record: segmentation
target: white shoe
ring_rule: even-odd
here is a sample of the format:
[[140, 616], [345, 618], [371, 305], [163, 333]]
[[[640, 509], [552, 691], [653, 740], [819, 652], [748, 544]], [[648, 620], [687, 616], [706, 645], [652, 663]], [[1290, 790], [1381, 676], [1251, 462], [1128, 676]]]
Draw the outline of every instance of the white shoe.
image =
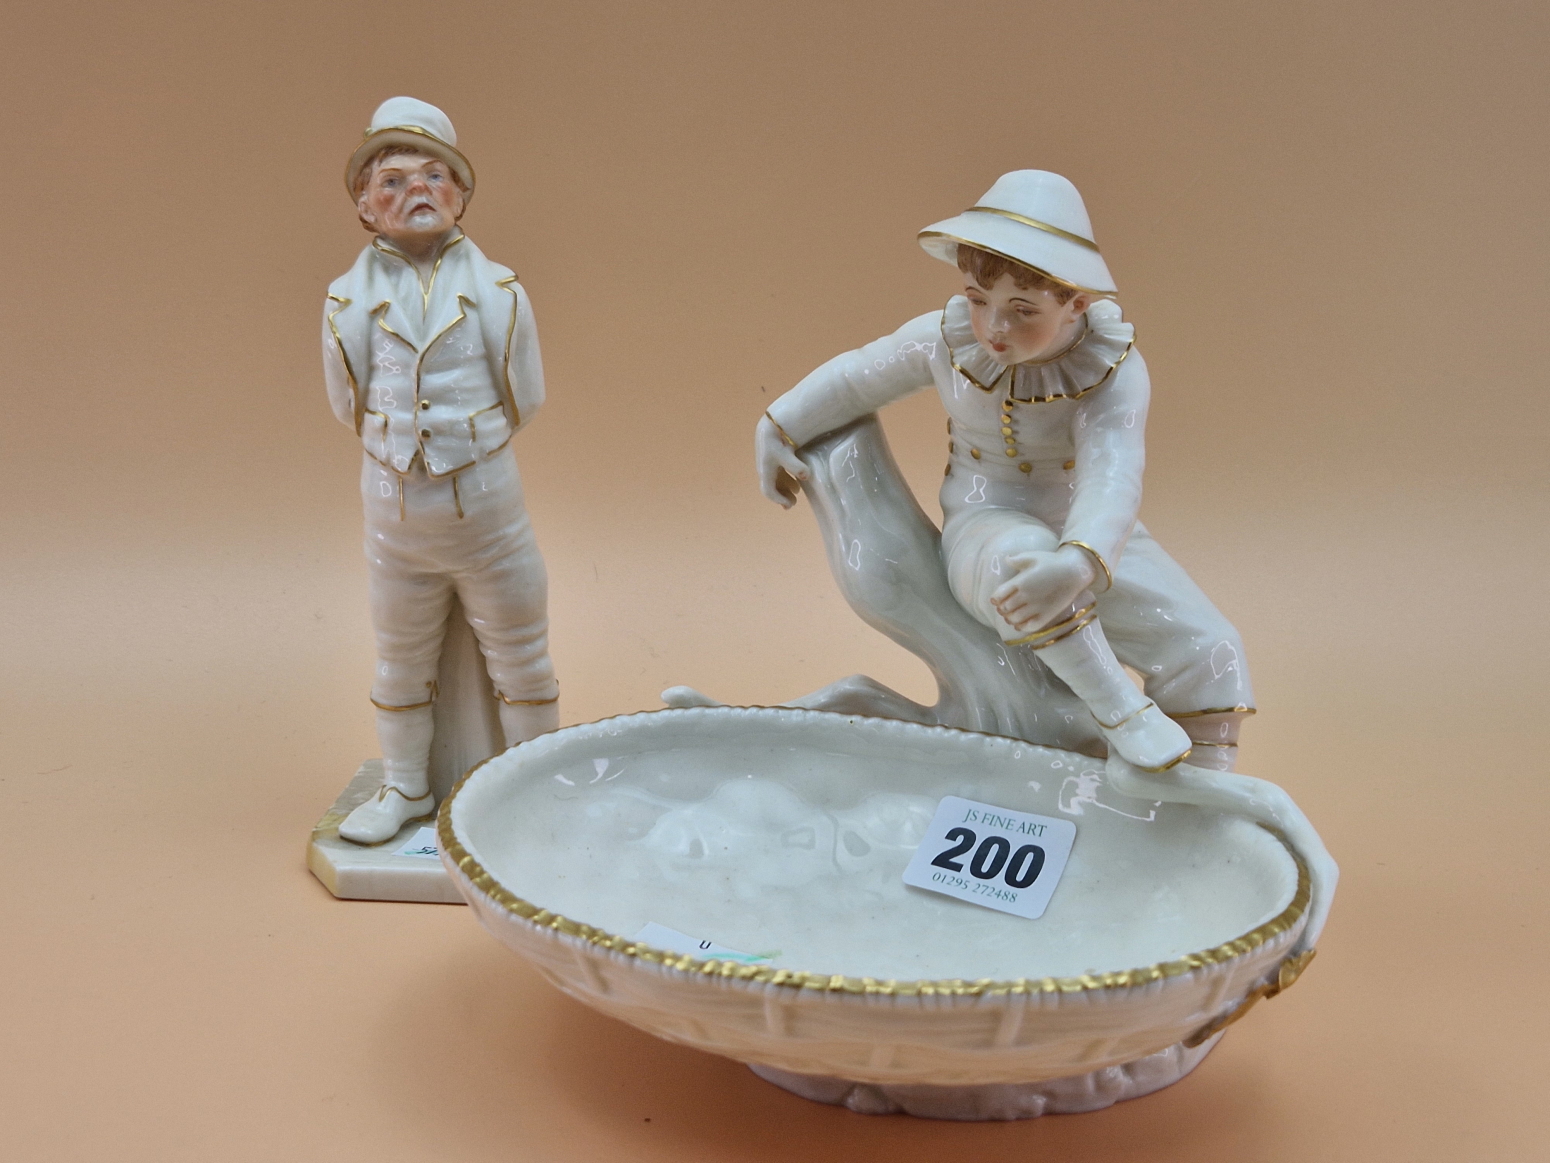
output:
[[1150, 700], [1143, 707], [1111, 726], [1098, 722], [1101, 732], [1115, 753], [1131, 765], [1145, 772], [1158, 772], [1172, 767], [1190, 754], [1192, 742], [1184, 729], [1168, 717]]
[[434, 795], [428, 791], [420, 797], [411, 799], [399, 788], [385, 783], [376, 794], [355, 808], [339, 826], [339, 835], [344, 839], [361, 845], [377, 845], [392, 839], [407, 822], [429, 818], [434, 814], [436, 805]]

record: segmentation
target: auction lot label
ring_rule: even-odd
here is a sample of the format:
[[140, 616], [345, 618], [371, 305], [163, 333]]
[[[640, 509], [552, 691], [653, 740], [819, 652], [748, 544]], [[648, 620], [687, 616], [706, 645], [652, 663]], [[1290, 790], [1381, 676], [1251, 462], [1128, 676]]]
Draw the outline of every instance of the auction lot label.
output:
[[1036, 919], [1043, 914], [1063, 872], [1077, 832], [1074, 822], [1017, 811], [949, 795], [941, 800], [925, 836], [904, 872], [903, 883], [1029, 919]]

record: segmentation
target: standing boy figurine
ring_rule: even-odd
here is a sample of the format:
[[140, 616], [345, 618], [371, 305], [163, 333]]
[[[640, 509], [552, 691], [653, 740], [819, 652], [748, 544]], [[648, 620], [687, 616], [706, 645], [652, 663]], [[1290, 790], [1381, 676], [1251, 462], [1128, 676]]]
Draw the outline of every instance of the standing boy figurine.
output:
[[547, 645], [546, 574], [527, 515], [511, 439], [544, 402], [543, 374], [531, 305], [512, 271], [488, 260], [457, 226], [476, 183], [449, 119], [438, 108], [412, 98], [396, 97], [382, 103], [346, 167], [345, 180], [363, 225], [376, 236], [348, 273], [330, 285], [322, 326], [328, 399], [338, 420], [352, 427], [364, 446], [361, 482], [377, 662], [371, 694], [384, 766], [384, 785], [341, 823], [338, 834], [360, 844], [381, 843], [436, 808], [428, 777], [439, 662], [448, 615], [457, 597], [479, 644], [499, 703], [499, 720], [508, 746], [557, 726], [557, 687]]
[[[788, 508], [796, 499], [786, 474], [806, 480], [807, 470], [795, 453], [810, 441], [916, 391], [935, 386], [948, 414], [949, 458], [941, 493], [943, 561], [955, 600], [1004, 641], [1033, 651], [1088, 706], [1112, 752], [1144, 771], [1165, 770], [1190, 755], [1197, 766], [1232, 769], [1240, 720], [1254, 708], [1239, 635], [1138, 521], [1150, 383], [1130, 325], [1110, 297], [1116, 292], [1077, 189], [1059, 174], [1028, 170], [1005, 174], [973, 208], [920, 233], [929, 254], [959, 267], [964, 293], [879, 340], [827, 362], [773, 404], [756, 432], [758, 471], [765, 496]], [[1127, 677], [1122, 662], [1144, 677], [1144, 694]]]

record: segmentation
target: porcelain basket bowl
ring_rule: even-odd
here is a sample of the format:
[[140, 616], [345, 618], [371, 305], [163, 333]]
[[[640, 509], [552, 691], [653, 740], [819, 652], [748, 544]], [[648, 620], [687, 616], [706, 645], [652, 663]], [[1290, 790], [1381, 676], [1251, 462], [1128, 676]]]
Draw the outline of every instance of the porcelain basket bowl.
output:
[[[945, 728], [792, 709], [712, 707], [643, 713], [567, 728], [520, 745], [474, 769], [443, 805], [439, 819], [443, 861], [483, 924], [570, 996], [661, 1037], [776, 1070], [876, 1083], [962, 1085], [1036, 1082], [1132, 1061], [1208, 1034], [1277, 972], [1305, 922], [1309, 877], [1278, 836], [1244, 819], [1186, 805], [1150, 803], [1117, 795], [1104, 781], [1103, 762], [1010, 739]], [[1026, 920], [902, 884], [902, 873], [941, 797], [949, 794], [1075, 822], [1077, 833], [1067, 868], [1042, 919]], [[651, 922], [764, 961], [695, 958], [650, 947], [633, 936]]]

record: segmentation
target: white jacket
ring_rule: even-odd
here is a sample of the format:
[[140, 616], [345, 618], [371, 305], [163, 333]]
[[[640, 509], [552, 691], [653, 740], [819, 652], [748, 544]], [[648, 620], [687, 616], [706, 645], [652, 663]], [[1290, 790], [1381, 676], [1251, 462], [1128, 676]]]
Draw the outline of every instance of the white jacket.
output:
[[1086, 312], [1086, 332], [1072, 348], [1055, 360], [1004, 368], [973, 339], [967, 300], [957, 295], [943, 311], [919, 316], [889, 336], [827, 361], [769, 407], [770, 416], [798, 446], [905, 396], [935, 385], [949, 417], [949, 477], [940, 498], [948, 521], [969, 506], [988, 503], [1023, 508], [1035, 492], [1059, 491], [1036, 506], [1043, 513], [1055, 508], [1063, 517], [1062, 540], [1082, 541], [1115, 566], [1136, 523], [1145, 458], [1144, 435], [1150, 385], [1143, 361], [1133, 348], [1134, 332], [1115, 303], [1101, 299]]
[[433, 478], [453, 474], [495, 454], [535, 415], [544, 398], [542, 366], [531, 306], [513, 271], [490, 261], [460, 232], [444, 246], [428, 282], [423, 282], [411, 262], [380, 238], [365, 248], [351, 270], [330, 286], [323, 319], [324, 377], [333, 412], [360, 435], [367, 455], [399, 474], [408, 473], [418, 457]]

